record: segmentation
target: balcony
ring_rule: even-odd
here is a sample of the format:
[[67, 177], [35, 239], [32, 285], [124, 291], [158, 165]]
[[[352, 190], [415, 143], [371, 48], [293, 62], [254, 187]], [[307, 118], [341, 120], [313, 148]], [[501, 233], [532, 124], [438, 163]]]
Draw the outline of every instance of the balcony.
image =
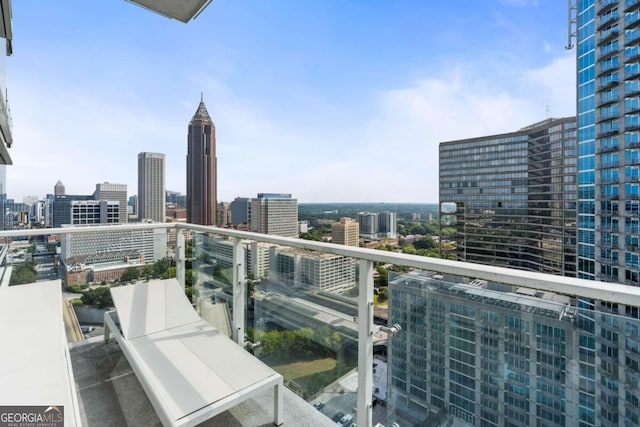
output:
[[[633, 53], [633, 54], [627, 57], [625, 57], [624, 63], [627, 64], [640, 61], [640, 53]], [[640, 23], [640, 18], [639, 21]]]
[[618, 15], [610, 14], [612, 15], [603, 16], [601, 17], [598, 25], [597, 30], [601, 30], [605, 28], [609, 27], [617, 23], [618, 19]]
[[600, 165], [601, 168], [618, 168], [619, 166], [619, 162], [617, 161], [602, 161]]
[[[600, 154], [617, 151], [619, 149], [619, 145], [615, 144], [616, 145], [611, 145], [601, 146], [598, 150], [598, 154]], [[610, 181], [612, 182], [617, 182], [617, 179], [613, 180]]]
[[[619, 84], [619, 80], [615, 79], [612, 79], [597, 87], [597, 92], [599, 92], [610, 89], [617, 86]], [[615, 100], [611, 99], [601, 100], [601, 102], [607, 104], [618, 101], [617, 96]], [[603, 104], [598, 104], [601, 105]]]
[[601, 96], [599, 99], [597, 106], [602, 107], [617, 103], [619, 101], [619, 97], [617, 96]]
[[612, 120], [620, 116], [616, 113], [607, 112], [609, 113], [601, 113], [598, 118], [597, 121], [597, 123], [599, 123]]
[[[442, 383], [449, 388], [450, 372], [445, 360], [455, 361], [459, 354], [453, 352], [462, 337], [481, 349], [495, 350], [493, 343], [482, 344], [482, 336], [495, 338], [508, 357], [519, 360], [557, 357], [558, 350], [567, 356], [566, 366], [578, 366], [580, 336], [601, 340], [581, 319], [590, 319], [604, 329], [611, 314], [584, 309], [576, 304], [579, 298], [640, 307], [640, 289], [615, 283], [602, 283], [525, 271], [432, 258], [188, 224], [143, 224], [135, 225], [4, 231], [0, 235], [6, 249], [0, 253], [0, 287], [5, 286], [2, 276], [10, 262], [15, 272], [29, 256], [39, 259], [36, 275], [40, 280], [61, 274], [69, 284], [91, 279], [117, 286], [113, 268], [131, 272], [138, 269], [138, 282], [156, 274], [156, 261], [176, 265], [165, 271], [189, 289], [195, 309], [202, 318], [284, 376], [288, 389], [284, 394], [284, 425], [336, 426], [332, 419], [340, 412], [354, 415], [351, 421], [359, 426], [387, 425], [445, 425], [464, 415], [459, 411], [442, 412], [432, 409], [430, 396], [415, 396], [396, 379], [442, 370]], [[160, 424], [154, 408], [117, 343], [103, 343], [99, 324], [93, 332], [83, 333], [75, 319], [82, 310], [67, 309], [64, 316], [82, 422], [87, 425], [139, 425]], [[211, 419], [206, 425], [228, 426], [268, 425], [272, 409], [271, 393], [259, 394]], [[389, 275], [387, 311], [383, 318], [374, 305], [373, 262], [406, 267], [409, 272]], [[549, 385], [577, 393], [578, 383], [563, 363]], [[535, 378], [514, 379], [507, 368], [494, 374], [509, 394], [512, 387], [535, 387]], [[402, 406], [408, 396], [427, 410], [408, 413]], [[532, 335], [544, 345], [526, 349], [517, 343], [529, 343]], [[618, 365], [606, 373], [612, 380], [626, 368]], [[149, 254], [136, 260], [133, 255], [137, 244]], [[64, 253], [55, 256], [50, 250], [59, 241]], [[640, 390], [621, 383], [622, 391], [637, 394]], [[77, 249], [73, 242], [94, 245], [91, 249]], [[562, 424], [573, 425], [577, 421], [568, 414]], [[640, 325], [640, 319], [624, 318], [625, 323]], [[509, 422], [508, 415], [500, 414], [499, 425]], [[536, 419], [536, 404], [531, 405], [530, 419]], [[425, 360], [415, 354], [426, 354], [427, 346], [432, 357]], [[482, 335], [483, 328], [504, 332]], [[476, 373], [482, 371], [481, 357], [477, 357]], [[182, 366], [178, 360], [167, 360], [174, 368]], [[314, 271], [331, 271], [326, 276], [314, 275]], [[80, 255], [78, 250], [91, 250], [91, 255]], [[448, 319], [446, 324], [424, 319]], [[32, 284], [11, 286], [27, 290]], [[529, 375], [528, 370], [518, 370], [518, 376]], [[526, 390], [528, 396], [536, 396], [535, 390]], [[99, 251], [101, 244], [113, 252]], [[558, 333], [575, 339], [559, 339]], [[625, 339], [611, 344], [624, 346]], [[33, 243], [35, 251], [24, 249]], [[55, 258], [61, 269], [53, 268]], [[510, 356], [509, 347], [518, 352]]]
[[616, 6], [617, 6], [618, 2], [617, 0], [600, 0], [599, 3], [599, 8], [597, 14], [601, 15], [611, 10]]
[[[600, 37], [598, 41], [597, 40], [597, 45], [600, 46], [609, 42], [615, 39], [619, 36], [619, 30], [615, 30], [611, 29], [613, 30], [608, 30], [600, 32]], [[626, 43], [630, 43], [634, 40], [627, 40]]]
[[621, 53], [619, 49], [612, 48], [605, 51], [601, 51], [598, 60], [601, 61], [608, 59], [614, 56], [619, 53]]
[[[616, 63], [600, 63], [597, 74], [598, 77], [605, 75], [620, 68], [620, 64]], [[630, 78], [625, 76], [626, 80], [630, 80]]]
[[607, 130], [601, 131], [597, 133], [598, 138], [604, 138], [610, 136], [616, 135], [620, 132], [619, 131], [618, 129], [611, 129]]
[[637, 70], [632, 70], [625, 74], [625, 80], [629, 81], [636, 80], [640, 79], [640, 70], [636, 69]]
[[633, 16], [633, 17], [629, 19], [625, 18], [625, 29], [632, 29], [637, 28], [640, 24], [640, 16]]
[[627, 0], [626, 4], [625, 13], [634, 11], [640, 8], [640, 0]]

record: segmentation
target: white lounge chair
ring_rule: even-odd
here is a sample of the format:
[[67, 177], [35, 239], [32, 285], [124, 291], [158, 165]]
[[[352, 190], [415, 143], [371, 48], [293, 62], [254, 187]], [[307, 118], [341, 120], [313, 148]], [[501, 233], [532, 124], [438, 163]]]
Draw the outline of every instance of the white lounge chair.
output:
[[[171, 279], [114, 288], [110, 291], [117, 311], [105, 313], [105, 340], [109, 340], [109, 329], [116, 339], [163, 424], [167, 426], [190, 426], [198, 424], [269, 388], [274, 389], [274, 425], [282, 425], [282, 376], [256, 358], [226, 336], [200, 318], [190, 304], [177, 280]], [[116, 313], [119, 320], [121, 332], [113, 321]]]
[[0, 406], [31, 406], [56, 407], [55, 412], [64, 407], [64, 426], [81, 425], [78, 401], [63, 319], [63, 303], [60, 279], [41, 282], [0, 288], [0, 340], [2, 347], [0, 354]]

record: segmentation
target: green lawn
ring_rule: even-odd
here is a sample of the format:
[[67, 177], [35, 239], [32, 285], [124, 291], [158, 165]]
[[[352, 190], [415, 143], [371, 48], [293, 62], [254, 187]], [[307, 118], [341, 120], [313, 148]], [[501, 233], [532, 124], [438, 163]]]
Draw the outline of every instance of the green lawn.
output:
[[324, 358], [312, 360], [295, 362], [288, 364], [273, 366], [273, 369], [283, 375], [285, 383], [288, 381], [295, 383], [295, 386], [289, 382], [288, 386], [290, 387], [304, 398], [306, 399], [316, 394], [325, 387], [340, 377], [336, 371], [336, 360], [332, 358]]
[[275, 370], [283, 376], [285, 381], [292, 379], [294, 380], [314, 374], [327, 371], [334, 370], [336, 366], [336, 360], [332, 358], [322, 358], [324, 359], [319, 359], [295, 362], [288, 364], [273, 366], [274, 371]]

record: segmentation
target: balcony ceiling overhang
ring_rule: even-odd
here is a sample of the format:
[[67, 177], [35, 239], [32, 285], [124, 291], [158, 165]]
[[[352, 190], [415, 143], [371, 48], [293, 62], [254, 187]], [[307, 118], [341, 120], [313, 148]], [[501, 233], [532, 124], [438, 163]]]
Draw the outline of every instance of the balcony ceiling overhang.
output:
[[185, 23], [199, 15], [208, 5], [213, 0], [126, 0], [170, 18], [179, 20]]

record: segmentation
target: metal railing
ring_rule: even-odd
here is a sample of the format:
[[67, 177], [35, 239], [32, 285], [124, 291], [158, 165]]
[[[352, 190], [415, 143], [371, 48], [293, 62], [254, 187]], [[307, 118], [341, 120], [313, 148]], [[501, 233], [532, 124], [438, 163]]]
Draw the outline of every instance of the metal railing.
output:
[[354, 258], [358, 261], [359, 271], [357, 301], [357, 315], [353, 321], [357, 322], [358, 352], [357, 364], [358, 376], [357, 409], [358, 425], [372, 426], [373, 395], [366, 390], [373, 390], [374, 278], [374, 263], [392, 264], [442, 274], [466, 277], [472, 280], [483, 280], [522, 288], [526, 288], [617, 304], [640, 307], [640, 288], [614, 283], [604, 286], [599, 282], [506, 268], [363, 248], [241, 231], [214, 227], [180, 223], [152, 223], [106, 226], [69, 227], [52, 229], [35, 229], [0, 231], [0, 239], [70, 234], [79, 234], [127, 230], [176, 229], [176, 244], [175, 255], [178, 282], [185, 286], [185, 238], [182, 232], [205, 233], [226, 237], [232, 241], [233, 274], [232, 279], [233, 304], [232, 323], [233, 338], [240, 346], [245, 344], [246, 301], [245, 250], [242, 241], [246, 240]]

